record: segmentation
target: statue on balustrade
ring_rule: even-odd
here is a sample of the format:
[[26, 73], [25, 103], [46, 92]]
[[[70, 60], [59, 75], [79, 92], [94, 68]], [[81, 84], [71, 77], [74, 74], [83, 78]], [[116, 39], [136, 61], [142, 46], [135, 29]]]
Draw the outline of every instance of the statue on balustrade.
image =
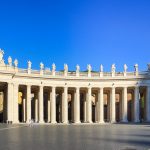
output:
[[4, 61], [3, 57], [4, 53], [4, 52], [1, 48], [0, 51], [0, 65], [4, 65], [5, 64]]
[[124, 72], [128, 72], [127, 71], [128, 68], [126, 64], [124, 64]]
[[64, 71], [67, 72], [68, 72], [68, 65], [66, 64], [64, 64]]
[[88, 72], [91, 72], [92, 70], [92, 68], [90, 64], [88, 64], [87, 67]]
[[112, 64], [111, 70], [113, 74], [114, 73], [116, 69], [115, 64]]

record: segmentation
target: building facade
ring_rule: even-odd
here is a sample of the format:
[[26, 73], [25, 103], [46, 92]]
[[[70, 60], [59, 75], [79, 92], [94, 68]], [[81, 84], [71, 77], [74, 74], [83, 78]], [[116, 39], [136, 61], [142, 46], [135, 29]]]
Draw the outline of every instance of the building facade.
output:
[[116, 72], [115, 63], [111, 67], [111, 72], [104, 72], [102, 64], [100, 67], [100, 71], [96, 72], [92, 71], [91, 65], [87, 65], [87, 71], [81, 73], [79, 65], [76, 66], [76, 71], [68, 72], [68, 65], [64, 64], [64, 71], [56, 71], [56, 66], [52, 63], [52, 69], [45, 68], [43, 63], [40, 63], [40, 70], [32, 70], [32, 64], [29, 60], [27, 63], [27, 69], [18, 68], [18, 62], [17, 58], [13, 61], [11, 57], [8, 57], [8, 61], [6, 64], [3, 58], [4, 51], [0, 49], [0, 122], [13, 123], [29, 123], [31, 119], [39, 123], [48, 123], [52, 124], [63, 123], [65, 124], [70, 123], [103, 123], [108, 122], [112, 123], [121, 122], [150, 122], [150, 65], [148, 65], [147, 71], [139, 72], [137, 63], [134, 67], [134, 72], [128, 72], [125, 64], [123, 72]]

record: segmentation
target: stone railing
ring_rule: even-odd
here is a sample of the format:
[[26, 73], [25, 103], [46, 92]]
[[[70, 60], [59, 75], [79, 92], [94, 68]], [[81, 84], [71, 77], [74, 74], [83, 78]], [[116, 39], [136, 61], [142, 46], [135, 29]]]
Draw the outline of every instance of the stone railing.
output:
[[92, 67], [89, 63], [87, 66], [87, 70], [85, 71], [80, 71], [80, 66], [78, 65], [76, 65], [76, 71], [68, 71], [68, 65], [66, 64], [64, 64], [64, 70], [60, 71], [56, 71], [56, 66], [53, 62], [51, 71], [50, 68], [45, 68], [43, 63], [41, 61], [40, 66], [40, 70], [36, 70], [32, 69], [32, 63], [29, 59], [29, 61], [27, 61], [27, 69], [18, 68], [18, 60], [16, 59], [13, 61], [11, 57], [9, 55], [8, 60], [8, 64], [5, 64], [5, 60], [3, 58], [4, 52], [1, 48], [0, 51], [0, 72], [2, 73], [6, 73], [22, 75], [26, 75], [31, 76], [29, 75], [42, 77], [46, 76], [64, 78], [68, 77], [81, 78], [118, 78], [137, 77], [150, 77], [150, 64], [148, 64], [148, 71], [139, 72], [138, 65], [139, 64], [135, 64], [134, 67], [134, 72], [127, 72], [128, 67], [127, 66], [125, 63], [123, 67], [123, 72], [116, 72], [116, 68], [115, 64], [112, 64], [111, 67], [111, 72], [104, 72], [104, 69], [102, 63], [100, 66], [100, 70], [98, 71], [92, 71]]
[[139, 73], [137, 74], [134, 72], [126, 72], [126, 74], [123, 73], [125, 72], [116, 72], [115, 71], [114, 76], [112, 72], [102, 72], [102, 76], [100, 76], [101, 72], [90, 72], [90, 76], [88, 76], [89, 72], [79, 72], [78, 76], [77, 75], [76, 71], [69, 72], [68, 71], [66, 75], [64, 71], [55, 71], [55, 75], [52, 74], [52, 71], [48, 70], [43, 70], [43, 74], [42, 75], [40, 74], [40, 70], [35, 70], [31, 69], [29, 73], [29, 70], [28, 69], [16, 68], [18, 67], [11, 66], [11, 67], [7, 65], [3, 65], [5, 66], [0, 66], [0, 72], [3, 73], [20, 74], [26, 75], [25, 74], [30, 76], [31, 75], [48, 76], [63, 77], [82, 77], [80, 78], [84, 77], [95, 78], [93, 77], [97, 78], [114, 77], [150, 77], [150, 72], [148, 71], [137, 72]]

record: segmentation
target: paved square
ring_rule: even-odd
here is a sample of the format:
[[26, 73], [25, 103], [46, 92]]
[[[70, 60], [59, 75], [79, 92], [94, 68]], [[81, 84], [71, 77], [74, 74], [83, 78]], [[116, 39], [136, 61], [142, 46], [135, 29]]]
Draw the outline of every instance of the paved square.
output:
[[39, 150], [125, 150], [127, 149], [146, 150], [150, 149], [150, 125], [122, 125], [124, 124], [104, 125], [35, 125], [32, 127], [25, 125], [10, 125], [0, 124], [0, 150], [33, 150], [31, 149]]

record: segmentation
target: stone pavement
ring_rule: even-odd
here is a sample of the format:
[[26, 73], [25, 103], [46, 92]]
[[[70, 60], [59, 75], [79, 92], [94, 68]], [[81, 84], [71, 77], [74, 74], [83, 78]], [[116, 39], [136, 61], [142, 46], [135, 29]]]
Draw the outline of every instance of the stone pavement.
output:
[[32, 127], [30, 127], [24, 124], [12, 125], [0, 124], [0, 150], [33, 150], [31, 149], [38, 150], [130, 150], [146, 150], [150, 149], [150, 125], [148, 124], [143, 125], [129, 124], [130, 125], [124, 124], [110, 124], [104, 125], [106, 124], [100, 125], [59, 125], [39, 125], [37, 124]]

